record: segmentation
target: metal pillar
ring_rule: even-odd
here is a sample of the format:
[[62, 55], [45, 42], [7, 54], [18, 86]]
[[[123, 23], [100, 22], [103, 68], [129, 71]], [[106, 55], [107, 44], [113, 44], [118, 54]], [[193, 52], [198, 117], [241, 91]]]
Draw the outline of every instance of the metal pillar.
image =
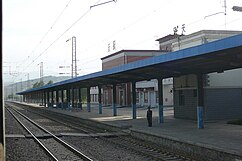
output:
[[51, 91], [51, 106], [53, 109], [54, 105], [54, 91]]
[[39, 104], [39, 95], [38, 91], [35, 95], [35, 103], [38, 104]]
[[23, 102], [25, 102], [25, 95], [23, 95]]
[[203, 116], [204, 112], [204, 97], [203, 82], [203, 76], [202, 74], [198, 74], [197, 77], [197, 125], [199, 129], [203, 129], [204, 127], [204, 114]]
[[30, 95], [28, 93], [27, 98], [28, 103], [30, 103]]
[[60, 91], [56, 90], [56, 108], [59, 108], [59, 92]]
[[72, 78], [75, 77], [73, 78], [77, 77], [77, 67], [76, 52], [76, 38], [74, 35], [72, 38]]
[[50, 107], [50, 102], [49, 91], [47, 91], [47, 107]]
[[45, 91], [43, 92], [44, 98], [44, 107], [46, 107], [46, 92]]
[[164, 79], [158, 78], [158, 95], [159, 105], [158, 112], [159, 116], [158, 123], [163, 123], [164, 122], [163, 109], [163, 81], [162, 80]]
[[79, 95], [78, 93], [79, 99], [78, 97], [79, 103], [78, 107], [81, 109], [82, 109], [82, 99], [81, 92], [81, 88], [78, 89], [79, 93], [78, 91]]
[[91, 107], [90, 100], [91, 102], [90, 95], [90, 87], [88, 87], [87, 90], [87, 111], [90, 112], [91, 112]]
[[101, 92], [101, 86], [98, 86], [98, 95], [99, 109], [99, 114], [102, 114], [102, 100], [101, 95], [102, 97]]
[[61, 106], [62, 110], [64, 107], [64, 90], [62, 88], [61, 93], [61, 103], [62, 101]]
[[136, 119], [136, 82], [132, 82], [132, 118], [135, 119]]
[[67, 108], [70, 109], [70, 89], [68, 89], [66, 90], [67, 100]]
[[30, 103], [33, 103], [33, 97], [34, 96], [30, 95]]
[[114, 83], [113, 88], [113, 95], [112, 100], [113, 112], [113, 116], [117, 116], [117, 112], [116, 101], [116, 86]]
[[42, 92], [40, 93], [41, 97], [41, 104], [43, 107], [44, 103], [44, 92]]
[[73, 109], [75, 107], [74, 103], [75, 105], [75, 88], [73, 88], [71, 89], [72, 93], [71, 91], [71, 97], [72, 100], [71, 103], [72, 101], [71, 105]]

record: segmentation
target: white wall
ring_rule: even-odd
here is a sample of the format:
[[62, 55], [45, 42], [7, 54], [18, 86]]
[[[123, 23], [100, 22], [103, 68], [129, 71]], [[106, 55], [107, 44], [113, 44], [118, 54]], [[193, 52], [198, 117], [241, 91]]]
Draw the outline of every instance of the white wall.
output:
[[242, 68], [238, 69], [237, 69], [226, 71], [223, 72], [225, 73], [212, 73], [207, 76], [209, 76], [208, 81], [209, 79], [209, 87], [242, 87]]

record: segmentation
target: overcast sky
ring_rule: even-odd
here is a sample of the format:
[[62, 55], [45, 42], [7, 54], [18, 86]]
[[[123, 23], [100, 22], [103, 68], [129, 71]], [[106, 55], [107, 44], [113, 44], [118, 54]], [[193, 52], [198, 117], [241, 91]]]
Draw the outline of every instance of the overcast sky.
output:
[[[158, 49], [158, 44], [155, 40], [168, 34], [173, 34], [173, 27], [185, 24], [186, 35], [203, 29], [242, 30], [242, 12], [236, 12], [232, 10], [232, 6], [242, 6], [242, 0], [226, 0], [227, 12], [226, 17], [223, 13], [215, 14], [221, 12], [225, 12], [224, 4], [224, 0], [120, 0], [96, 7], [90, 8], [90, 6], [101, 3], [106, 2], [105, 0], [20, 0], [3, 0], [3, 50], [4, 80], [18, 82], [22, 79], [23, 81], [27, 79], [27, 73], [29, 73], [30, 79], [39, 78], [39, 63], [44, 62], [44, 76], [52, 75], [59, 76], [60, 72], [70, 73], [70, 69], [62, 70], [58, 66], [71, 66], [71, 41], [67, 42], [65, 41], [75, 35], [77, 39], [77, 54], [79, 74], [83, 75], [101, 70], [101, 62], [100, 58], [122, 49]], [[116, 40], [116, 50], [108, 53], [108, 44]], [[181, 28], [178, 32], [180, 34]]]

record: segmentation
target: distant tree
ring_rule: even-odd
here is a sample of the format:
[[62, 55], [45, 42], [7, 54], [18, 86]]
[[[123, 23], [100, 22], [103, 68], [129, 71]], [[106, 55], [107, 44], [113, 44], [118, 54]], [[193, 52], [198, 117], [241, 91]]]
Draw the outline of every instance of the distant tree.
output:
[[44, 86], [44, 82], [41, 80], [39, 83], [39, 87]]
[[12, 99], [13, 98], [13, 94], [9, 94], [7, 97], [9, 98], [7, 99]]
[[45, 85], [53, 84], [53, 81], [52, 80], [48, 80], [50, 81]]
[[33, 88], [35, 88], [39, 87], [39, 82], [37, 82], [33, 84]]
[[33, 84], [33, 88], [37, 88], [43, 86], [44, 86], [44, 82], [42, 81], [38, 82], [37, 82]]

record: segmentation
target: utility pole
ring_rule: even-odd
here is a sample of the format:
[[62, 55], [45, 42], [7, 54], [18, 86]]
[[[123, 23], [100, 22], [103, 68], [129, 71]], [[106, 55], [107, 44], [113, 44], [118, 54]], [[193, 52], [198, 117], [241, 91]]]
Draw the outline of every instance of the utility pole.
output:
[[27, 88], [28, 90], [30, 86], [29, 73], [27, 73]]
[[40, 65], [40, 82], [43, 82], [43, 62], [41, 62]]
[[[76, 51], [76, 38], [74, 35], [72, 38], [72, 57], [71, 72], [71, 78], [77, 77], [77, 66]], [[67, 42], [71, 39], [69, 39], [65, 42]]]
[[16, 94], [18, 90], [17, 82], [16, 81], [16, 85], [15, 88], [16, 86], [15, 93], [15, 101], [17, 101], [17, 95]]
[[[22, 91], [22, 79], [21, 77], [20, 87], [20, 91]], [[22, 102], [22, 96], [20, 96], [20, 102]]]
[[22, 78], [21, 78], [20, 91], [22, 91]]
[[14, 91], [13, 93], [13, 88], [14, 84], [12, 84], [11, 88], [12, 86], [11, 90], [12, 96], [12, 100], [13, 102], [14, 94], [13, 96]]

